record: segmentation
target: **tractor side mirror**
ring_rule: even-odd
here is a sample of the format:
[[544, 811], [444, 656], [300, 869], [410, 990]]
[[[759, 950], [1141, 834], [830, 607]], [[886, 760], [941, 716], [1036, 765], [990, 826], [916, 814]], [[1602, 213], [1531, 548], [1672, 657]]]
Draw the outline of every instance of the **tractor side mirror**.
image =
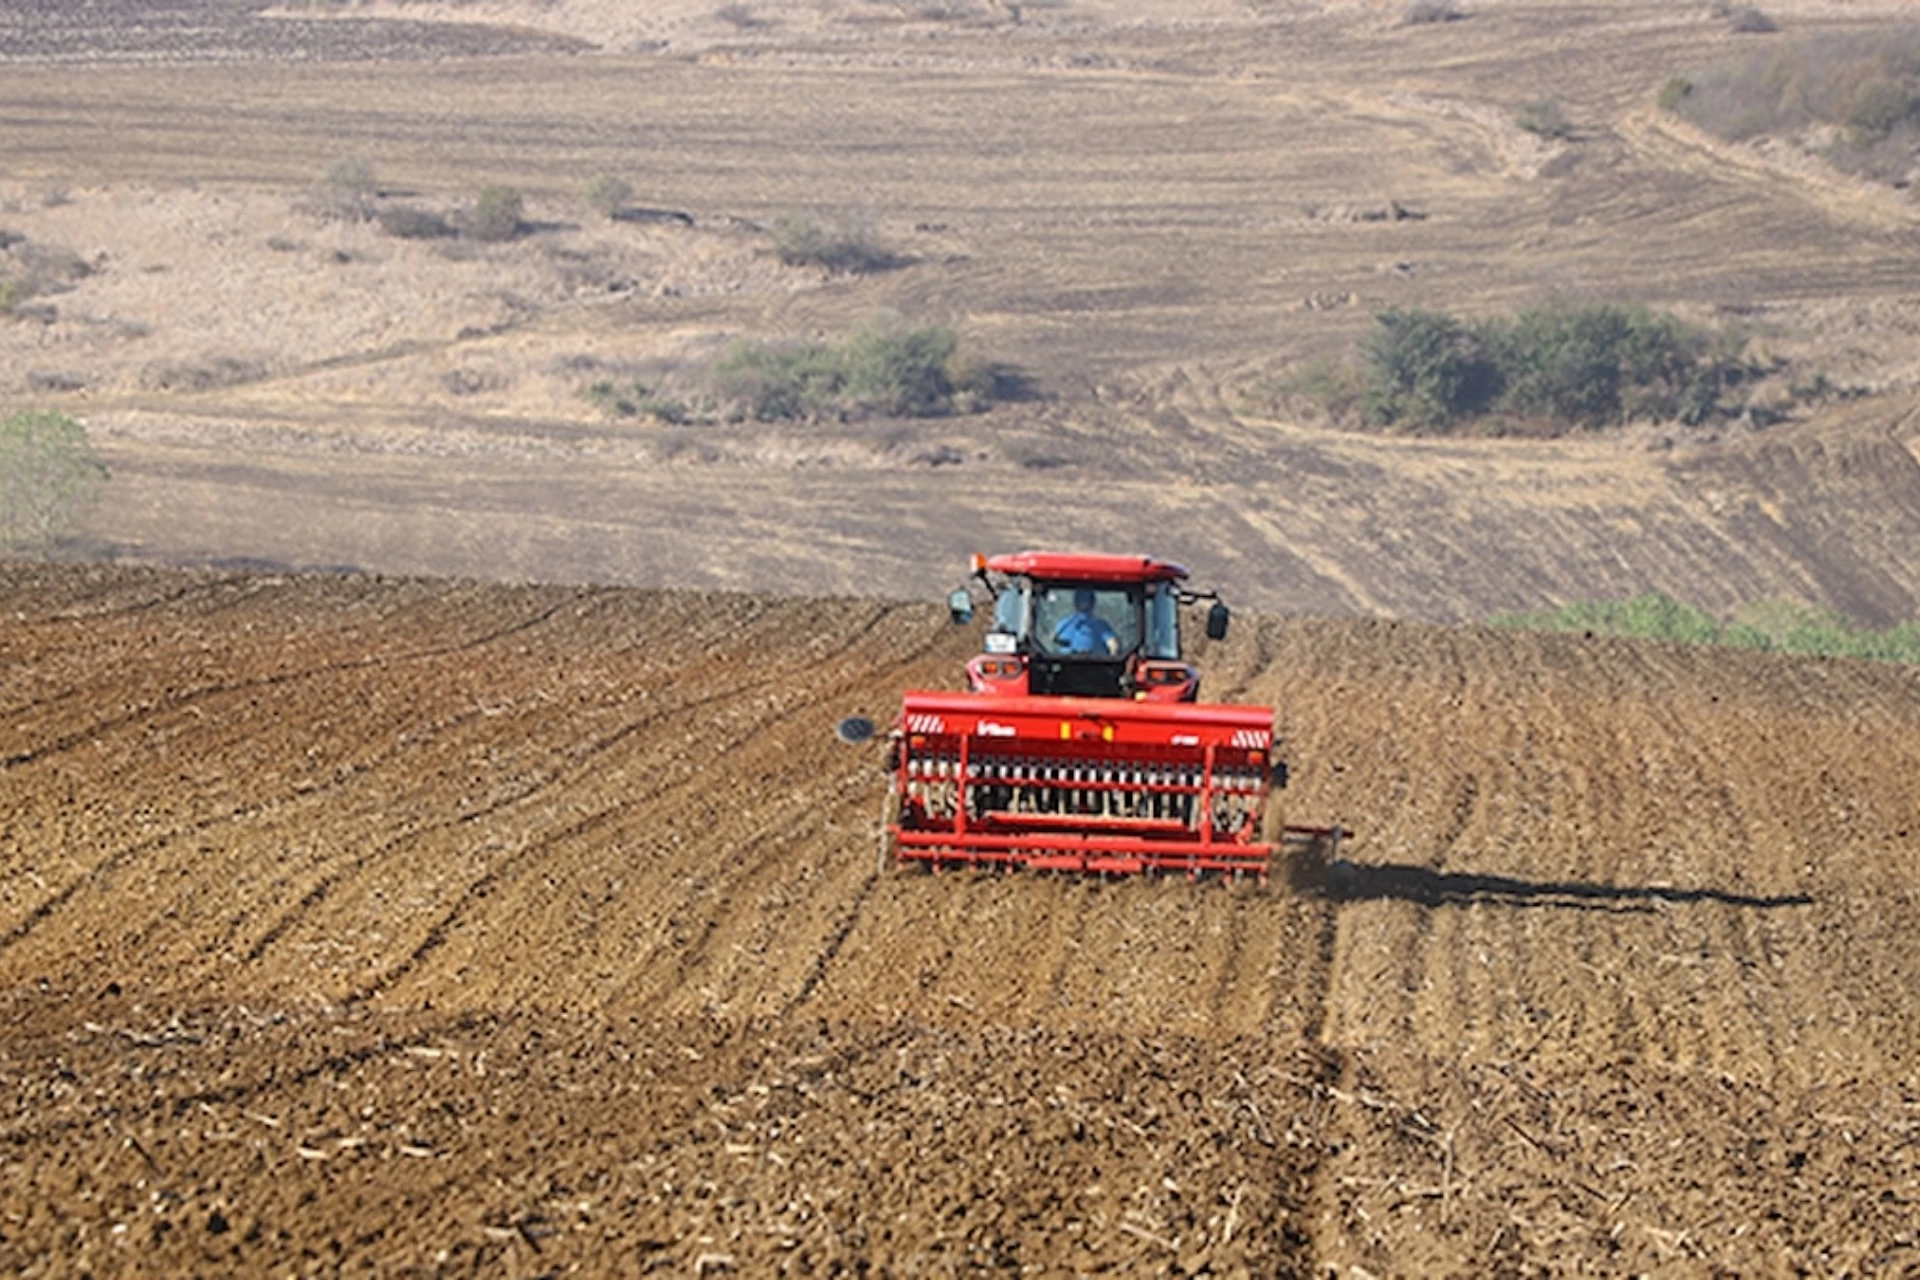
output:
[[952, 623], [958, 625], [970, 622], [973, 616], [973, 602], [967, 589], [961, 588], [952, 592], [948, 598], [949, 609]]
[[1205, 628], [1206, 634], [1210, 640], [1223, 640], [1227, 635], [1230, 618], [1230, 610], [1225, 603], [1216, 601], [1210, 608], [1207, 614]]

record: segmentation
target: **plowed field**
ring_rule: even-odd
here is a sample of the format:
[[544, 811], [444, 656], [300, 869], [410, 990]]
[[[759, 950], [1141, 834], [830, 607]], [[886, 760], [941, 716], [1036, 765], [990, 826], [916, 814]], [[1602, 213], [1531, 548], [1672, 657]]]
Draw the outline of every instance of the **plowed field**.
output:
[[830, 740], [841, 713], [885, 713], [904, 686], [946, 683], [975, 640], [920, 604], [12, 565], [0, 578], [0, 1047], [0, 1268], [12, 1272], [933, 1274], [1022, 1269], [1039, 1274], [1910, 1274], [1920, 1267], [1920, 950], [1920, 674], [1900, 668], [1409, 624], [1253, 619], [1202, 655], [1215, 695], [1277, 704], [1296, 767], [1291, 812], [1361, 831], [1326, 878], [1269, 886], [878, 872], [876, 760]]

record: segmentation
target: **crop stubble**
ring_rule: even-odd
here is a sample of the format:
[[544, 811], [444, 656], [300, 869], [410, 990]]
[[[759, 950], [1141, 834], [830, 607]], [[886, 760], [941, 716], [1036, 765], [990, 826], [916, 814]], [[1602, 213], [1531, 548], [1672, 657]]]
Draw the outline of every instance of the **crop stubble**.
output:
[[1252, 619], [1205, 657], [1220, 692], [1279, 705], [1297, 768], [1292, 811], [1363, 831], [1325, 892], [1149, 880], [875, 875], [875, 761], [829, 741], [841, 711], [883, 712], [903, 685], [947, 681], [972, 640], [920, 605], [334, 578], [218, 576], [10, 566], [2, 583], [0, 989], [9, 1023], [0, 1073], [14, 1101], [0, 1144], [0, 1260], [15, 1269], [565, 1267], [826, 1271], [864, 1258], [896, 1272], [1008, 1267], [1273, 1274], [1350, 1261], [1380, 1272], [1715, 1266], [1746, 1272], [1911, 1266], [1920, 1163], [1911, 946], [1920, 687], [1907, 669], [1404, 624]]

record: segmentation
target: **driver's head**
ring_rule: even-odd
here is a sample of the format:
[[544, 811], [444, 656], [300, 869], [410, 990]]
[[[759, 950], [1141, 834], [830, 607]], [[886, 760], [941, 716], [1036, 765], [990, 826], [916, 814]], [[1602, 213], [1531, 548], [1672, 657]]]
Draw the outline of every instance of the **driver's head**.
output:
[[1074, 598], [1074, 606], [1076, 611], [1083, 614], [1090, 614], [1094, 611], [1096, 597], [1093, 589], [1083, 588], [1075, 589]]

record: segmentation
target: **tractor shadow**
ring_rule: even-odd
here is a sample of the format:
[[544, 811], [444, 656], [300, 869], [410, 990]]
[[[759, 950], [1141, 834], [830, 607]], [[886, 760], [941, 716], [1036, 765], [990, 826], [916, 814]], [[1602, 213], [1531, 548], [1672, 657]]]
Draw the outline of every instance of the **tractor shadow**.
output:
[[1616, 885], [1577, 881], [1533, 881], [1508, 876], [1461, 872], [1442, 872], [1419, 866], [1396, 864], [1359, 864], [1340, 857], [1329, 861], [1314, 856], [1315, 850], [1302, 850], [1289, 861], [1288, 880], [1295, 892], [1336, 902], [1398, 900], [1430, 907], [1478, 905], [1633, 913], [1653, 913], [1661, 904], [1676, 905], [1715, 903], [1743, 909], [1770, 910], [1813, 905], [1814, 897], [1805, 893], [1765, 896], [1708, 888], [1661, 885]]

